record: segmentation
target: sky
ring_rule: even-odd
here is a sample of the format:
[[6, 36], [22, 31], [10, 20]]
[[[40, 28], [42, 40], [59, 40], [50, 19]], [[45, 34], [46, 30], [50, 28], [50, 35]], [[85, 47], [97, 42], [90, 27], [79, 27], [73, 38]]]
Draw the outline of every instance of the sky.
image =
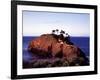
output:
[[40, 11], [42, 12], [38, 11], [23, 11], [23, 36], [40, 36], [42, 34], [51, 33], [53, 29], [54, 30], [56, 29], [63, 30], [71, 36], [89, 36], [90, 32], [90, 15], [87, 13], [76, 13], [60, 12], [46, 12]]

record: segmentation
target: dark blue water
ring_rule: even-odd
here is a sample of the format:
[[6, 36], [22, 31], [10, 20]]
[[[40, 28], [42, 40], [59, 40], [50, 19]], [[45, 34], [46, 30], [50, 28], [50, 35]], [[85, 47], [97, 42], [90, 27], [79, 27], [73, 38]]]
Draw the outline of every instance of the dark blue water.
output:
[[[81, 49], [85, 54], [87, 56], [89, 56], [89, 37], [71, 37], [70, 39], [72, 43], [73, 41], [74, 45], [75, 45]], [[28, 37], [24, 36], [23, 39], [23, 59], [24, 61], [28, 61], [32, 59], [33, 59], [32, 53], [31, 55], [27, 50], [28, 45], [30, 41], [36, 38], [37, 37]], [[34, 58], [35, 58], [35, 57], [34, 56]]]
[[89, 44], [90, 46], [89, 41], [89, 37], [71, 37], [71, 42], [75, 43], [73, 44], [75, 45], [81, 49], [85, 54], [87, 56], [89, 56], [89, 46], [90, 48]]

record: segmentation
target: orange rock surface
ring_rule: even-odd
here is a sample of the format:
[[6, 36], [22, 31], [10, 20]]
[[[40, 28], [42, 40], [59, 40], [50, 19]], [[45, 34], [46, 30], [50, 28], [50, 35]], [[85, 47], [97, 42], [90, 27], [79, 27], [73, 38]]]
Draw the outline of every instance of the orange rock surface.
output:
[[35, 54], [47, 57], [50, 55], [53, 57], [51, 58], [59, 57], [60, 58], [64, 58], [68, 60], [70, 62], [72, 62], [78, 60], [80, 57], [84, 59], [85, 61], [85, 57], [83, 52], [81, 51], [80, 50], [77, 46], [68, 44], [65, 42], [59, 42], [59, 40], [57, 39], [59, 39], [57, 35], [49, 34], [45, 34], [43, 35], [42, 35], [39, 37], [35, 39], [30, 42], [28, 47], [28, 51], [33, 52], [31, 53]]

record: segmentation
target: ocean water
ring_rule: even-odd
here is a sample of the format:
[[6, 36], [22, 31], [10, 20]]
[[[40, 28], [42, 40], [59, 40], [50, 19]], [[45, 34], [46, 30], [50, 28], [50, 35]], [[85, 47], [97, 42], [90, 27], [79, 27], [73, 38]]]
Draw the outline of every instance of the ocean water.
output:
[[90, 46], [89, 41], [89, 37], [71, 37], [71, 42], [75, 43], [73, 44], [75, 45], [81, 49], [85, 54], [87, 56], [89, 56], [89, 46], [90, 48], [89, 44]]
[[[87, 56], [89, 56], [89, 46], [90, 48], [89, 43], [89, 37], [71, 37], [70, 39], [73, 44], [74, 42], [74, 46], [75, 45], [81, 49], [85, 54]], [[37, 37], [30, 37], [24, 36], [23, 39], [23, 60], [26, 62], [32, 60], [32, 59], [37, 57], [34, 56], [33, 58], [32, 54], [27, 51], [27, 48], [30, 41], [36, 38]]]

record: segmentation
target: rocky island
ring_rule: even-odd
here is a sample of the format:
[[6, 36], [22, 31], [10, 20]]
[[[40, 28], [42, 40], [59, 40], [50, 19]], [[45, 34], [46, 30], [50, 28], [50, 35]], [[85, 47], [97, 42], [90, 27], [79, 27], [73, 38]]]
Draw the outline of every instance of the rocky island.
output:
[[65, 32], [61, 31], [62, 32], [58, 35], [59, 34], [50, 33], [52, 34], [44, 34], [35, 39], [33, 39], [33, 40], [29, 42], [28, 49], [27, 49], [30, 53], [35, 55], [38, 56], [38, 59], [36, 60], [33, 59], [31, 63], [32, 64], [26, 63], [24, 63], [24, 66], [32, 68], [36, 68], [49, 67], [57, 67], [72, 66], [82, 66], [89, 65], [89, 61], [87, 57], [85, 55], [83, 51], [78, 47], [74, 45], [75, 44], [71, 42], [70, 39], [69, 35], [67, 33], [67, 37], [64, 37], [63, 33]]

